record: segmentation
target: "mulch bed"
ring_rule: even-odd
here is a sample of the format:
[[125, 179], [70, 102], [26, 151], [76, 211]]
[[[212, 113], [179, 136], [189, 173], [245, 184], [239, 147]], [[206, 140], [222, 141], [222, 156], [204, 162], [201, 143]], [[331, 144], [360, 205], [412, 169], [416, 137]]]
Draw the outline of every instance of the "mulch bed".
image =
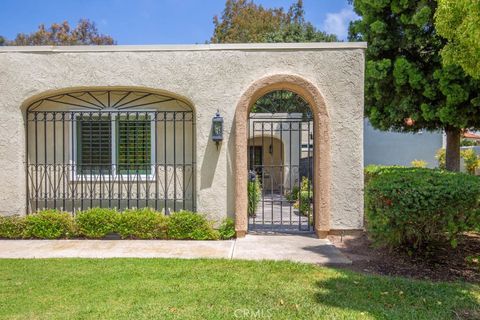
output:
[[401, 276], [418, 279], [425, 279], [435, 281], [465, 281], [473, 283], [480, 283], [480, 234], [476, 233], [470, 233], [462, 236], [456, 249], [446, 246], [440, 249], [428, 258], [421, 256], [409, 256], [406, 252], [398, 251], [390, 251], [384, 248], [375, 248], [365, 234], [358, 236], [329, 236], [329, 240], [344, 254], [353, 261], [352, 265], [341, 267], [359, 272], [370, 274], [376, 274], [394, 276]]

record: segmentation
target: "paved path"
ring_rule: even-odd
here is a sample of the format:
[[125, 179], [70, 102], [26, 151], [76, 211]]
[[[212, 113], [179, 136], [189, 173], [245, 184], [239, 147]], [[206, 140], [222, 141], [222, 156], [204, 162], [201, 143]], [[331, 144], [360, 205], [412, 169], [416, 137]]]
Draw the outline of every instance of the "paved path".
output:
[[213, 258], [259, 260], [286, 260], [327, 265], [348, 264], [352, 262], [327, 240], [317, 239], [310, 235], [247, 235], [246, 237], [234, 240], [218, 241], [140, 240], [0, 240], [0, 258], [149, 258]]
[[292, 203], [288, 201], [285, 197], [279, 194], [270, 194], [266, 193], [256, 208], [256, 213], [255, 217], [249, 217], [249, 230], [262, 231], [278, 231], [280, 232], [311, 231], [313, 227], [311, 221], [309, 221], [307, 217], [299, 214], [299, 210], [294, 208]]

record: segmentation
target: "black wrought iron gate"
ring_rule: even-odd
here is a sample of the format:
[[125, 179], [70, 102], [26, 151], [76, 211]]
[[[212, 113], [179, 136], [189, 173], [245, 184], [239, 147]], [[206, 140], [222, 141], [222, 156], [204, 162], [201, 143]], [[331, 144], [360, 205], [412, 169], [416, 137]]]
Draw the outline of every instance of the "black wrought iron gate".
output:
[[314, 204], [313, 199], [314, 186], [313, 181], [313, 162], [314, 148], [313, 121], [310, 113], [257, 113], [251, 112], [249, 119], [248, 159], [249, 179], [248, 185], [249, 201], [249, 231], [298, 232], [313, 232], [313, 208]]
[[195, 127], [193, 111], [186, 103], [168, 96], [147, 92], [115, 90], [91, 90], [65, 93], [44, 98], [31, 104], [26, 113], [27, 185], [27, 204], [28, 212], [54, 208], [71, 212], [93, 207], [106, 207], [122, 209], [136, 207], [150, 207], [167, 213], [182, 209], [195, 210]]

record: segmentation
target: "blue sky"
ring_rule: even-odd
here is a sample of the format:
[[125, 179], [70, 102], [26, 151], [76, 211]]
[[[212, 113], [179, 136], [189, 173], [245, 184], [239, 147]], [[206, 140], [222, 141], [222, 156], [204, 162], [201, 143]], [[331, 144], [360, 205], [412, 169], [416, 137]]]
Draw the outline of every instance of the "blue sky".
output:
[[[111, 35], [120, 44], [176, 44], [203, 43], [210, 38], [213, 28], [212, 18], [216, 14], [220, 15], [224, 7], [225, 0], [42, 0], [1, 0], [0, 19], [0, 35], [12, 40], [18, 32], [29, 33], [37, 29], [40, 23], [49, 24], [66, 20], [75, 25], [80, 18], [86, 18], [95, 21], [100, 32]], [[337, 34], [341, 39], [345, 39], [348, 22], [355, 17], [351, 7], [346, 0], [304, 0], [307, 19], [320, 29], [328, 32]], [[256, 0], [254, 1], [267, 7], [275, 6], [287, 8], [296, 0]]]

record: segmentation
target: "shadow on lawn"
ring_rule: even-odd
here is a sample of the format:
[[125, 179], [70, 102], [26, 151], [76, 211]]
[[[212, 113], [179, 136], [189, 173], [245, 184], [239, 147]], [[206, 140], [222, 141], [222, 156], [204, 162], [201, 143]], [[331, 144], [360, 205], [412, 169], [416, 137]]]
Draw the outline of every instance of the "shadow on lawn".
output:
[[480, 310], [478, 298], [474, 297], [473, 290], [479, 290], [477, 286], [447, 283], [436, 283], [378, 276], [367, 276], [341, 270], [336, 270], [341, 274], [336, 278], [317, 281], [318, 291], [315, 295], [316, 300], [321, 304], [364, 313], [376, 319], [480, 319]]

